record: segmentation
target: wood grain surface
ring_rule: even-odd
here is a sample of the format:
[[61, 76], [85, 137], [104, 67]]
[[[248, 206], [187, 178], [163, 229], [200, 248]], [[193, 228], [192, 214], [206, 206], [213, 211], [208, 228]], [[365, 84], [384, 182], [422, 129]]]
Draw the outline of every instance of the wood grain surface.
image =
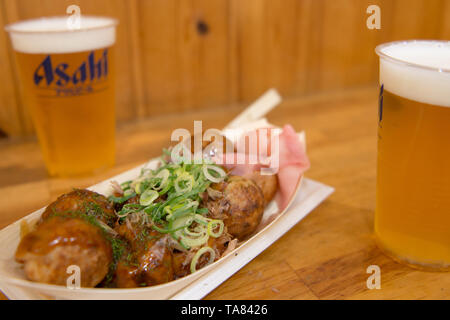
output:
[[[0, 0], [0, 65], [2, 72], [2, 85], [0, 89], [0, 129], [11, 135], [24, 135], [34, 132], [27, 109], [22, 103], [14, 58], [6, 33], [2, 31], [4, 25], [20, 20], [55, 15], [64, 15], [68, 4], [79, 4], [82, 14], [113, 16], [119, 20], [116, 49], [117, 87], [117, 117], [120, 122], [179, 112], [201, 110], [251, 101], [271, 87], [276, 87], [286, 98], [363, 86], [376, 83], [378, 64], [374, 49], [377, 44], [388, 41], [410, 39], [450, 39], [450, 1], [444, 0], [212, 0]], [[369, 30], [366, 26], [368, 5], [378, 5], [381, 10], [381, 30]]]
[[[308, 153], [313, 167], [307, 172], [307, 177], [323, 182], [336, 188], [334, 194], [275, 243], [206, 297], [208, 299], [450, 299], [450, 273], [438, 273], [418, 271], [394, 262], [378, 250], [373, 241], [373, 220], [375, 200], [377, 106], [378, 89], [372, 86], [355, 90], [310, 96], [300, 99], [289, 99], [268, 115], [269, 120], [278, 126], [289, 122], [298, 130], [306, 130]], [[134, 125], [124, 125], [119, 128], [117, 140], [118, 150], [116, 167], [92, 177], [68, 179], [49, 179], [46, 175], [38, 145], [34, 140], [12, 140], [0, 141], [0, 228], [47, 204], [58, 196], [74, 187], [86, 187], [133, 167], [159, 154], [162, 147], [168, 144], [171, 130], [182, 127], [192, 129], [194, 120], [203, 120], [204, 127], [221, 128], [242, 110], [242, 106], [230, 106], [226, 108], [187, 113], [182, 116], [157, 117]], [[369, 290], [366, 286], [367, 275], [366, 270], [369, 265], [378, 265], [381, 269], [381, 290]]]

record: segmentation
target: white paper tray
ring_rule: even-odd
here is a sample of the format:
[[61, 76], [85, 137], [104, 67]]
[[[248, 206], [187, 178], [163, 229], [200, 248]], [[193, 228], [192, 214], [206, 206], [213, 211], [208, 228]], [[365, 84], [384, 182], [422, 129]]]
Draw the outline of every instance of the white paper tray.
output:
[[[163, 297], [173, 299], [201, 299], [249, 262], [283, 235], [330, 195], [334, 189], [319, 182], [305, 178], [295, 199], [287, 211], [272, 223], [230, 254], [211, 266], [216, 266], [204, 272], [198, 272], [198, 276], [172, 288], [172, 293]], [[113, 295], [105, 294], [104, 289], [90, 289], [98, 292], [87, 294], [77, 294], [75, 290], [70, 290], [63, 287], [34, 283], [25, 287], [19, 282], [9, 281], [5, 282], [3, 277], [0, 287], [1, 291], [10, 299], [37, 299], [60, 298], [89, 299], [154, 299], [158, 291], [156, 287], [133, 289], [105, 289], [119, 291]], [[0, 240], [6, 236], [5, 232], [9, 228], [14, 227], [18, 228], [18, 221], [11, 226], [0, 231]], [[91, 188], [98, 190], [107, 186], [103, 183]], [[15, 251], [17, 239], [11, 243], [11, 252]], [[41, 210], [29, 216], [39, 215]], [[57, 294], [61, 291], [69, 291], [64, 294]], [[52, 290], [55, 286], [59, 290]], [[7, 258], [2, 255], [2, 259]], [[51, 292], [51, 297], [47, 296]]]

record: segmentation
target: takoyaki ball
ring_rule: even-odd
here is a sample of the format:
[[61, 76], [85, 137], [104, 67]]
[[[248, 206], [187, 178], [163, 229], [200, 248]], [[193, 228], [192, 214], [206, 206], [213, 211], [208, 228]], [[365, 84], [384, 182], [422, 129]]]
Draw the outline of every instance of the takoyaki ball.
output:
[[252, 180], [237, 176], [230, 176], [227, 181], [212, 185], [211, 187], [216, 190], [222, 192], [222, 196], [215, 199], [208, 199], [206, 202], [206, 208], [208, 208], [210, 216], [213, 218], [222, 220], [227, 228], [229, 234], [241, 240], [255, 231], [262, 218], [264, 210], [264, 196], [260, 188]]
[[117, 265], [115, 276], [116, 280], [116, 285], [121, 288], [130, 287], [152, 286], [173, 280], [172, 252], [168, 245], [168, 240], [167, 236], [144, 226], [139, 226], [138, 223], [128, 223], [116, 227], [116, 231], [124, 238], [129, 241], [131, 249], [128, 254], [122, 256]]
[[244, 175], [245, 179], [246, 178], [254, 181], [262, 191], [264, 198], [264, 204], [265, 206], [272, 201], [277, 191], [278, 187], [278, 180], [276, 174], [270, 175], [262, 175], [259, 170]]
[[120, 288], [134, 288], [142, 286], [147, 286], [147, 284], [143, 282], [141, 286], [139, 282], [138, 271], [138, 267], [136, 262], [127, 261], [124, 259], [119, 261], [118, 262], [115, 270], [114, 281], [115, 287]]
[[68, 214], [75, 215], [79, 213], [94, 217], [99, 220], [107, 224], [108, 226], [113, 227], [116, 219], [116, 217], [113, 206], [107, 199], [107, 198], [102, 195], [92, 191], [84, 189], [77, 189], [61, 196], [55, 201], [49, 205], [41, 216], [40, 223], [49, 217], [49, 216], [61, 214]]
[[17, 249], [15, 256], [17, 262], [24, 263], [24, 270], [27, 278], [33, 281], [61, 285], [66, 285], [68, 277], [67, 268], [73, 265], [80, 267], [81, 287], [93, 287], [100, 283], [107, 274], [109, 266], [112, 262], [112, 250], [110, 242], [105, 237], [105, 233], [97, 226], [80, 218], [57, 216], [52, 216], [43, 221], [36, 229], [24, 236]]
[[190, 274], [190, 263], [194, 253], [193, 252], [173, 250], [173, 264], [174, 278], [177, 279], [186, 276]]

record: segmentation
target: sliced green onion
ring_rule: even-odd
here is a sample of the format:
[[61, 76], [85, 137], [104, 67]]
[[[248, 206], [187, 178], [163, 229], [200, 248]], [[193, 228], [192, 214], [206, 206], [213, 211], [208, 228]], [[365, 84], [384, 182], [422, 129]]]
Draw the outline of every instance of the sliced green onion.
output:
[[[208, 223], [207, 227], [207, 231], [209, 235], [215, 238], [217, 238], [221, 236], [224, 230], [224, 224], [222, 220], [212, 220]], [[218, 227], [219, 227], [219, 230], [216, 232], [213, 231]]]
[[203, 232], [200, 237], [190, 237], [184, 234], [183, 233], [180, 237], [180, 242], [181, 242], [186, 246], [190, 248], [200, 247], [201, 246], [207, 242], [209, 238], [209, 236], [207, 232]]
[[139, 194], [137, 195], [141, 194], [141, 181], [138, 181], [140, 182], [136, 182], [138, 183], [136, 184], [134, 189], [136, 194]]
[[211, 219], [205, 217], [199, 214], [196, 214], [194, 217], [194, 219], [196, 222], [204, 225], [207, 226], [208, 224], [211, 220]]
[[192, 215], [188, 215], [180, 217], [172, 222], [172, 227], [173, 229], [177, 229], [183, 227], [189, 226], [193, 221], [194, 220]]
[[185, 215], [186, 214], [194, 213], [196, 210], [198, 206], [198, 202], [197, 201], [193, 201], [189, 199], [186, 199], [186, 200], [178, 204], [171, 207], [172, 211], [170, 217], [166, 217], [166, 219], [177, 219], [177, 218]]
[[198, 201], [194, 201], [189, 199], [186, 200], [188, 200], [186, 206], [185, 204], [184, 209], [190, 208], [192, 207], [196, 207], [194, 208], [198, 207], [199, 203]]
[[209, 237], [205, 227], [199, 226], [196, 232], [191, 232], [188, 228], [194, 220], [194, 215], [190, 214], [178, 218], [171, 222], [170, 228], [176, 232], [172, 234], [175, 239], [179, 241], [182, 246], [188, 249], [192, 247], [198, 247], [204, 244], [208, 241]]
[[196, 210], [197, 213], [203, 215], [201, 214], [206, 214], [210, 211], [206, 208], [200, 208]]
[[[121, 204], [125, 202], [136, 195], [132, 190], [129, 189], [124, 192], [124, 196], [120, 197], [116, 197], [112, 195], [108, 197], [109, 201], [113, 201], [112, 202]], [[129, 191], [131, 192], [128, 192]]]
[[194, 273], [198, 270], [196, 269], [197, 263], [198, 261], [203, 254], [208, 253], [210, 254], [209, 260], [205, 266], [206, 266], [214, 262], [215, 258], [215, 251], [211, 248], [206, 246], [198, 250], [192, 259], [190, 266], [191, 273]]
[[151, 224], [151, 228], [159, 232], [164, 234], [169, 233], [170, 233], [170, 230], [161, 228], [153, 224], [152, 226]]
[[[214, 183], [218, 183], [224, 180], [226, 173], [223, 169], [218, 166], [214, 165], [210, 165], [206, 164], [207, 165], [203, 165], [203, 173], [206, 178], [210, 181]], [[212, 171], [216, 173], [217, 177], [211, 174], [209, 171]]]
[[177, 165], [175, 165], [175, 169], [176, 168], [173, 172], [173, 174], [177, 176], [181, 176], [182, 174], [186, 173], [186, 171], [182, 169], [182, 168]]
[[120, 184], [120, 186], [122, 189], [123, 190], [129, 189], [131, 183], [132, 183], [131, 179], [130, 181], [127, 181]]
[[157, 199], [159, 197], [159, 193], [156, 191], [149, 189], [148, 189], [143, 193], [141, 194], [140, 199], [139, 201], [142, 206], [147, 206], [153, 203], [153, 201]]
[[205, 226], [201, 225], [197, 225], [193, 231], [189, 229], [189, 226], [185, 227], [183, 231], [184, 231], [184, 233], [192, 237], [199, 237], [203, 234], [204, 234], [206, 230]]
[[160, 191], [159, 190], [159, 194], [160, 196], [165, 194], [171, 189], [171, 185], [170, 184], [166, 184], [168, 185], [163, 189]]
[[[195, 183], [193, 176], [186, 172], [184, 172], [176, 178], [174, 182], [174, 186], [176, 190], [177, 193], [185, 193], [191, 191]], [[184, 185], [186, 186], [181, 186], [182, 183], [186, 184]]]
[[170, 220], [172, 216], [172, 210], [170, 206], [165, 206], [163, 210], [163, 212], [167, 213], [166, 220]]
[[119, 218], [123, 218], [127, 216], [127, 215], [131, 213], [138, 212], [140, 209], [141, 211], [141, 206], [138, 204], [125, 204], [121, 210], [117, 213], [117, 215]]
[[170, 177], [170, 173], [168, 169], [163, 169], [154, 177], [162, 180], [159, 182], [159, 186], [153, 186], [151, 187], [155, 190], [159, 190], [163, 189], [167, 186], [169, 177]]
[[154, 210], [158, 205], [159, 204], [153, 204], [149, 206], [147, 206], [144, 210], [144, 211], [147, 215], [152, 214], [152, 213]]

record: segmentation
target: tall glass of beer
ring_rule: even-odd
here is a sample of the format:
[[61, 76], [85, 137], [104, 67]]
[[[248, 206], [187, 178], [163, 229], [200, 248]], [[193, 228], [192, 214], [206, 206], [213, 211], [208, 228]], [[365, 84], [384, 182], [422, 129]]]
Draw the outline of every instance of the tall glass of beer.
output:
[[395, 259], [415, 267], [442, 271], [450, 269], [450, 42], [440, 41], [405, 41], [384, 44], [377, 47], [376, 51], [380, 58], [380, 81], [381, 89], [379, 103], [377, 187], [375, 221], [375, 233], [378, 244], [384, 251]]
[[30, 112], [49, 174], [53, 176], [71, 176], [91, 173], [113, 165], [115, 158], [115, 86], [113, 46], [115, 42], [115, 31], [117, 23], [115, 19], [101, 17], [81, 16], [77, 27], [70, 24], [67, 17], [54, 17], [29, 20], [15, 23], [5, 28], [9, 32], [18, 67], [18, 75], [24, 104]]

